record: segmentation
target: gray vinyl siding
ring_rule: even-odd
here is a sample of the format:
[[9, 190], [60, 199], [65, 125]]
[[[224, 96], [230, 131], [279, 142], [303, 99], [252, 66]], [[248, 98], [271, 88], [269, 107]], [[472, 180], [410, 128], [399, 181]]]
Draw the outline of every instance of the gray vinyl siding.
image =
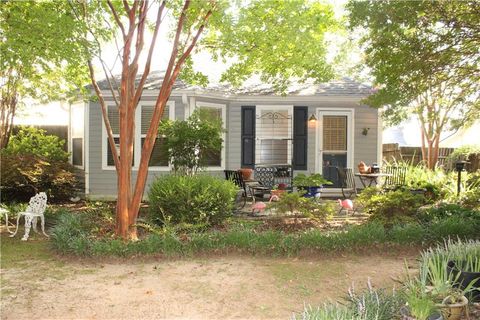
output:
[[[237, 169], [241, 167], [241, 106], [264, 105], [284, 105], [309, 106], [309, 116], [316, 113], [317, 108], [340, 108], [354, 109], [354, 151], [353, 168], [356, 172], [356, 166], [361, 160], [369, 164], [377, 161], [377, 140], [381, 130], [378, 126], [378, 111], [356, 102], [339, 97], [339, 101], [322, 101], [322, 97], [312, 97], [312, 101], [304, 101], [296, 103], [288, 102], [279, 97], [277, 101], [257, 101], [243, 101], [239, 99], [234, 100], [206, 98], [196, 96], [194, 101], [222, 104], [226, 105], [226, 133], [225, 146], [226, 150], [225, 169]], [[90, 137], [89, 152], [89, 195], [93, 198], [115, 198], [117, 187], [117, 180], [115, 170], [102, 170], [102, 124], [101, 111], [98, 103], [90, 103], [89, 122]], [[315, 167], [316, 145], [316, 125], [308, 124], [308, 167], [306, 172], [318, 172]], [[170, 100], [175, 101], [175, 113], [176, 119], [184, 119], [185, 107], [180, 97], [175, 97]], [[151, 171], [148, 177], [145, 195], [147, 194], [150, 183], [158, 176], [169, 173], [165, 171]], [[210, 174], [223, 177], [223, 170], [206, 171]], [[363, 128], [370, 128], [366, 137], [362, 133]], [[141, 101], [155, 100], [155, 97], [147, 98]], [[136, 171], [133, 169], [133, 182], [136, 178]], [[190, 102], [190, 96], [186, 99]]]

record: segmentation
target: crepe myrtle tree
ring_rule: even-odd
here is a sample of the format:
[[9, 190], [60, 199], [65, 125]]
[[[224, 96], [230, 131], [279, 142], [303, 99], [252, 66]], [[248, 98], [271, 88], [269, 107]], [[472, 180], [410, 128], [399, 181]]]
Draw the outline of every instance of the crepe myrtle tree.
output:
[[[157, 136], [160, 121], [175, 82], [180, 77], [190, 82], [205, 84], [207, 80], [206, 76], [194, 71], [191, 54], [200, 50], [210, 50], [215, 61], [234, 57], [235, 61], [225, 73], [222, 79], [238, 84], [255, 73], [264, 81], [272, 83], [278, 88], [284, 90], [290, 78], [294, 77], [300, 81], [308, 79], [325, 82], [334, 76], [334, 70], [327, 60], [327, 43], [325, 34], [341, 28], [334, 16], [331, 6], [320, 3], [301, 0], [283, 1], [260, 0], [244, 1], [210, 0], [134, 1], [130, 0], [116, 1], [70, 1], [70, 4], [78, 20], [83, 21], [86, 28], [85, 45], [92, 54], [88, 64], [92, 86], [99, 102], [117, 174], [118, 188], [116, 215], [116, 234], [125, 239], [137, 239], [135, 225], [148, 174], [148, 165]], [[153, 114], [141, 152], [140, 163], [135, 181], [132, 180], [132, 164], [135, 125], [135, 113], [148, 77], [161, 25], [170, 30], [172, 48], [155, 104]], [[108, 117], [106, 100], [95, 76], [93, 58], [101, 63], [114, 103], [118, 106], [120, 130], [118, 151], [115, 145]], [[121, 63], [121, 77], [114, 77], [101, 52], [106, 39], [112, 39], [118, 49], [114, 60]], [[142, 67], [139, 62], [143, 52], [147, 55]], [[108, 28], [91, 29], [99, 24], [106, 24]], [[146, 41], [148, 30], [151, 34], [150, 40]]]

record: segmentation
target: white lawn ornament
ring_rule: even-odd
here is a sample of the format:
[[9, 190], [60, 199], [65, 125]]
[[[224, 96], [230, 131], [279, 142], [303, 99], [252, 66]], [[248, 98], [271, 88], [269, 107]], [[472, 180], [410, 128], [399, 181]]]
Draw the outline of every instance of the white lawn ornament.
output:
[[12, 233], [9, 228], [8, 214], [9, 212], [7, 209], [0, 207], [0, 215], [5, 215], [5, 218], [6, 228], [8, 232], [8, 233], [12, 234]]
[[41, 220], [41, 224], [42, 232], [46, 237], [50, 237], [45, 233], [45, 222], [44, 213], [46, 208], [47, 202], [47, 196], [45, 192], [40, 192], [40, 193], [31, 198], [28, 206], [25, 212], [19, 212], [17, 216], [17, 223], [15, 233], [9, 237], [14, 237], [18, 231], [19, 221], [22, 215], [25, 216], [25, 231], [24, 235], [21, 240], [25, 241], [28, 240], [30, 229], [32, 225], [35, 232], [37, 232], [37, 220], [39, 216]]

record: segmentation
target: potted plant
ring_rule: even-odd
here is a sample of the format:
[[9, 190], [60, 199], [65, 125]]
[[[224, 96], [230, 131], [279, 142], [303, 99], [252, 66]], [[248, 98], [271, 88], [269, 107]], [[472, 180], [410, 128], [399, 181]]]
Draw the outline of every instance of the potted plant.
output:
[[276, 185], [275, 185], [271, 191], [271, 196], [276, 196], [279, 198], [284, 194], [287, 190], [286, 191], [287, 185], [284, 183], [280, 183]]
[[242, 168], [238, 170], [242, 175], [244, 181], [246, 181], [250, 180], [253, 172], [254, 171], [250, 168]]
[[295, 176], [293, 180], [293, 185], [299, 189], [305, 191], [304, 197], [319, 197], [322, 189], [324, 185], [330, 185], [333, 183], [326, 179], [321, 175], [317, 173], [318, 174], [312, 174], [308, 176], [304, 174], [300, 173]]
[[466, 308], [468, 304], [468, 300], [465, 296], [465, 292], [462, 290], [453, 288], [448, 296], [444, 298], [441, 305], [443, 315], [446, 320], [460, 320], [466, 313]]

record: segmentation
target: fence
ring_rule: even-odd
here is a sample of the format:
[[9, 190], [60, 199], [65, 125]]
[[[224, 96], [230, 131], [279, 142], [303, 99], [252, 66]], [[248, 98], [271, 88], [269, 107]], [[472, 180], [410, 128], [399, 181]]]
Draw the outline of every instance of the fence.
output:
[[[422, 161], [421, 147], [401, 147], [396, 143], [392, 143], [388, 144], [383, 144], [383, 159], [387, 161], [404, 161], [416, 165]], [[449, 157], [455, 149], [453, 148], [439, 148], [439, 155], [437, 164], [449, 170], [453, 169], [454, 163], [451, 161], [449, 161]], [[480, 169], [480, 154], [471, 154], [468, 159], [466, 159], [469, 163], [467, 166], [467, 170], [471, 172], [476, 171]]]

